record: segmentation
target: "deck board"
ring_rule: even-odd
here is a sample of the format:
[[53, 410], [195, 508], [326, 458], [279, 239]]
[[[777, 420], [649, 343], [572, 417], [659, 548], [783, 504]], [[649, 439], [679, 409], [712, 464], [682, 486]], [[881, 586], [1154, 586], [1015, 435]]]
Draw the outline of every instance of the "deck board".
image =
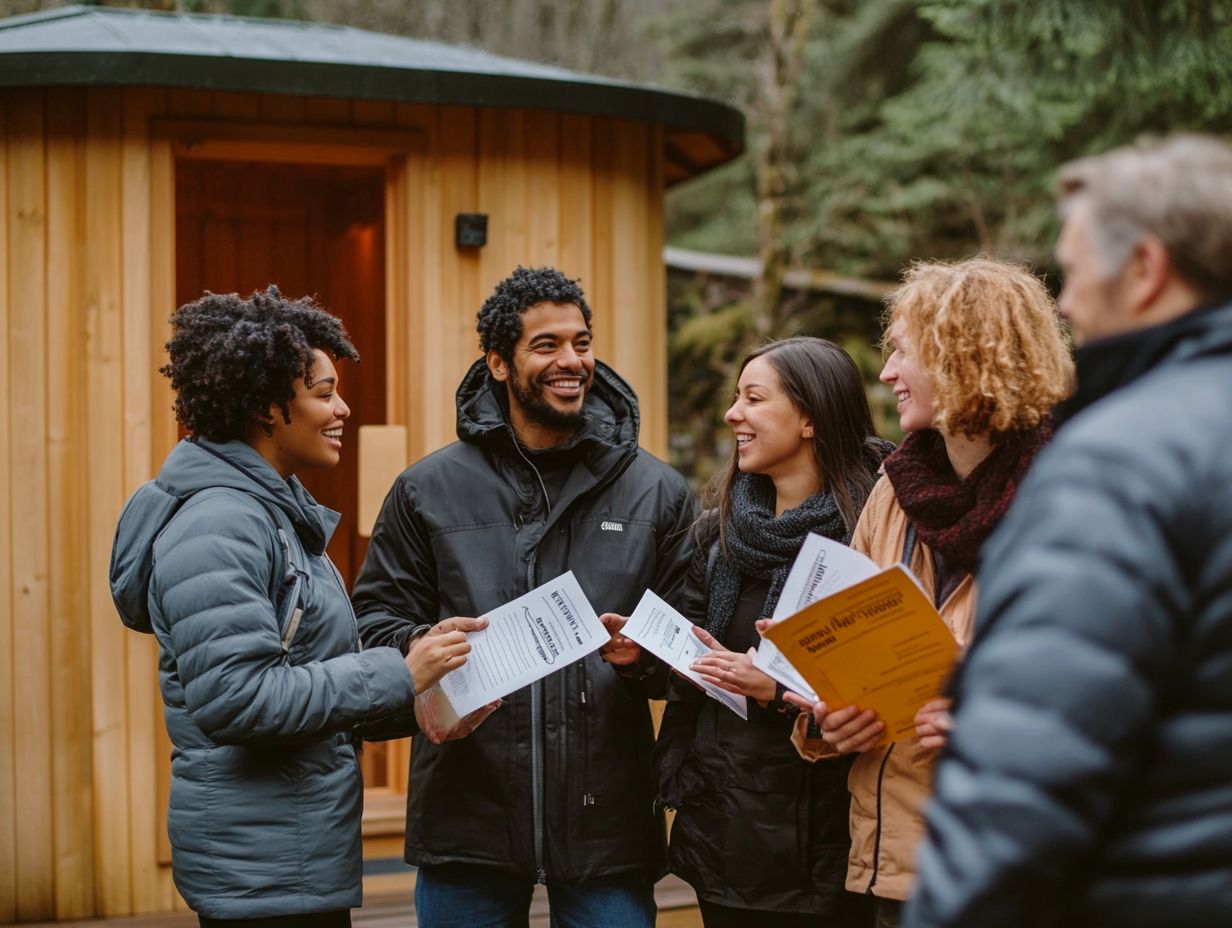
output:
[[[353, 911], [353, 928], [417, 928], [411, 889], [403, 889], [395, 892], [385, 891], [367, 894], [364, 907]], [[700, 928], [701, 923], [693, 890], [681, 880], [669, 874], [655, 886], [655, 895], [659, 910], [655, 928]], [[50, 922], [25, 923], [24, 928], [196, 928], [197, 918], [191, 911], [156, 915]], [[537, 885], [531, 906], [530, 928], [547, 928], [549, 921], [546, 889]]]

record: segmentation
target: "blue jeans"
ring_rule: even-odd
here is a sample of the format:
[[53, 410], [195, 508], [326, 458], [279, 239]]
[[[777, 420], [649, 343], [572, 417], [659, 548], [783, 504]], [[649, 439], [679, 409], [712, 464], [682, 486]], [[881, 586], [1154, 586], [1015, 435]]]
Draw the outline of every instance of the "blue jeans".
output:
[[[454, 864], [419, 868], [416, 882], [415, 907], [419, 928], [526, 928], [534, 885], [531, 880], [502, 873], [483, 866]], [[643, 876], [620, 876], [593, 879], [577, 884], [548, 881], [551, 928], [653, 928], [657, 910], [651, 882]]]

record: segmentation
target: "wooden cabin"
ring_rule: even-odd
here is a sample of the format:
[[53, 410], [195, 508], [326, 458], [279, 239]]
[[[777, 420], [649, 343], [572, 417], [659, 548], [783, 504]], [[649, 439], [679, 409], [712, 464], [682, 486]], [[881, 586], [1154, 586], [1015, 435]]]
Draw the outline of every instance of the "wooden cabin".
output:
[[[454, 438], [454, 388], [478, 352], [474, 315], [488, 291], [517, 265], [553, 265], [580, 279], [595, 310], [596, 352], [632, 381], [642, 401], [644, 445], [666, 452], [666, 345], [663, 190], [738, 155], [744, 142], [741, 115], [715, 102], [450, 46], [333, 26], [90, 7], [0, 19], [0, 369], [7, 380], [0, 404], [0, 852], [0, 923], [165, 911], [181, 906], [172, 885], [164, 817], [169, 761], [156, 682], [155, 641], [122, 628], [109, 598], [106, 567], [117, 515], [128, 494], [153, 473], [178, 437], [168, 386], [159, 374], [170, 311], [205, 290], [246, 293], [275, 281], [286, 295], [312, 293], [346, 321], [364, 360], [343, 370], [353, 424], [372, 426], [369, 452], [349, 446], [337, 471], [311, 485], [317, 497], [346, 515], [332, 554], [351, 577], [365, 550], [357, 500], [364, 468], [386, 475]], [[374, 873], [401, 857], [407, 746], [366, 751], [365, 851]], [[473, 217], [486, 217], [486, 239]]]

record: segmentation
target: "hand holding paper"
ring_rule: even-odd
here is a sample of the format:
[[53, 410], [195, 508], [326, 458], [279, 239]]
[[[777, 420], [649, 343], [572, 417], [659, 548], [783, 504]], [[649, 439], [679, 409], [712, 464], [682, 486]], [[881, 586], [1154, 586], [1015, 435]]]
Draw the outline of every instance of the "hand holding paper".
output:
[[622, 629], [622, 634], [639, 644], [741, 717], [747, 719], [747, 701], [745, 697], [731, 692], [708, 681], [691, 668], [691, 664], [708, 654], [708, 649], [693, 633], [694, 625], [651, 591], [647, 590], [634, 612]]
[[629, 666], [637, 662], [641, 652], [640, 645], [620, 633], [628, 619], [615, 613], [605, 613], [598, 617], [610, 636], [610, 640], [601, 647], [603, 660], [614, 666]]
[[488, 626], [467, 636], [472, 650], [465, 665], [445, 675], [438, 684], [455, 717], [463, 718], [497, 700], [568, 665], [601, 647], [610, 637], [570, 571], [485, 615]]
[[458, 717], [437, 685], [415, 696], [414, 707], [417, 724], [430, 741], [436, 744], [465, 737], [472, 733], [489, 715], [502, 705], [502, 701], [498, 699], [478, 709], [462, 718]]
[[434, 686], [445, 674], [465, 664], [471, 647], [466, 638], [466, 632], [480, 630], [488, 624], [484, 619], [453, 617], [442, 621], [411, 643], [406, 658], [406, 663], [412, 675], [416, 692], [423, 692]]
[[775, 694], [775, 681], [754, 665], [755, 650], [751, 649], [745, 654], [730, 651], [704, 629], [694, 624], [693, 633], [710, 651], [690, 665], [706, 682], [736, 694], [756, 699], [764, 703], [773, 699]]

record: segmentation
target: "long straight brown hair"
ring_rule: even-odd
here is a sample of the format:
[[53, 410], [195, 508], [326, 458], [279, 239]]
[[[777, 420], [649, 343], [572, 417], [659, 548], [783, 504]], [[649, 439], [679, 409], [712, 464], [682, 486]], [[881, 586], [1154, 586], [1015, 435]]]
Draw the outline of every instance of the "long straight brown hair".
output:
[[[799, 411], [813, 424], [812, 454], [824, 489], [833, 496], [849, 534], [853, 529], [874, 482], [878, 464], [890, 446], [876, 436], [871, 411], [860, 372], [851, 357], [842, 348], [826, 339], [798, 336], [768, 343], [750, 352], [741, 363], [736, 380], [752, 360], [763, 357], [775, 371], [783, 389]], [[718, 506], [721, 538], [730, 513], [738, 466], [738, 449], [733, 445], [732, 456], [725, 468], [710, 481], [702, 494], [708, 509]]]

